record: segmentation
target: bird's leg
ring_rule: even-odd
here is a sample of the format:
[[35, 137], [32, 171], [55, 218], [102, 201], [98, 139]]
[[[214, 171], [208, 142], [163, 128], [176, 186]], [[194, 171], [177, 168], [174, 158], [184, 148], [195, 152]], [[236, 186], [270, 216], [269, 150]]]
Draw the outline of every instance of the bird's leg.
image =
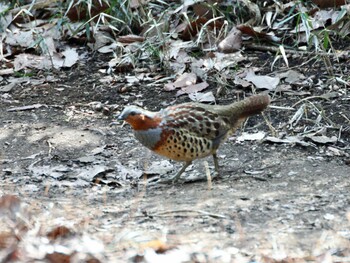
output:
[[186, 169], [190, 164], [191, 166], [192, 161], [188, 161], [188, 163], [187, 161], [181, 169], [172, 180], [173, 182], [174, 183], [178, 181], [181, 175]]
[[217, 155], [218, 154], [214, 153], [212, 155], [213, 157], [215, 169], [216, 173], [218, 177], [220, 176], [219, 167]]

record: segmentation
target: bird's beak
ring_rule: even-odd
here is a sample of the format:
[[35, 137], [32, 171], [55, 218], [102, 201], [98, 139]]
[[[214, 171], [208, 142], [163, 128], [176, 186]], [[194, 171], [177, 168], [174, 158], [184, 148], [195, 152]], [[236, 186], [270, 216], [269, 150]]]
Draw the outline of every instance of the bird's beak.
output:
[[122, 125], [122, 127], [125, 123], [124, 118], [122, 115], [118, 115], [120, 116], [117, 116], [116, 120], [111, 122], [110, 124], [111, 126], [115, 125], [119, 125], [120, 123], [120, 121], [124, 121]]
[[111, 121], [109, 125], [111, 126], [118, 125], [121, 123], [117, 121], [113, 121], [112, 122]]

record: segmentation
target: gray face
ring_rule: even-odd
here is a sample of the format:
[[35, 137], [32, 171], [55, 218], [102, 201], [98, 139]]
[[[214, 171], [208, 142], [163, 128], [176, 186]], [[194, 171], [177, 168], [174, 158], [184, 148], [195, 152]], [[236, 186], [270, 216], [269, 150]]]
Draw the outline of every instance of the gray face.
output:
[[120, 120], [124, 120], [128, 118], [128, 116], [132, 116], [139, 115], [144, 113], [144, 110], [141, 108], [137, 106], [132, 105], [124, 108], [124, 109], [118, 117], [117, 119]]

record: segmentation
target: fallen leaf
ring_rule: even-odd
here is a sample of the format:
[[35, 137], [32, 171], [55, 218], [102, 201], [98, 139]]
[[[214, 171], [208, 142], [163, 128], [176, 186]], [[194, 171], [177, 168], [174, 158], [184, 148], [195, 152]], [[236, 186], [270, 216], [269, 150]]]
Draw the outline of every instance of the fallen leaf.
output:
[[148, 175], [156, 174], [159, 175], [163, 175], [173, 170], [174, 167], [173, 166], [170, 162], [166, 160], [164, 160], [160, 161], [152, 162], [151, 166], [147, 168], [145, 172], [144, 173]]
[[294, 70], [287, 70], [289, 71], [283, 72], [279, 74], [278, 75], [280, 79], [285, 79], [285, 83], [286, 82], [290, 84], [295, 84], [305, 79], [305, 76], [301, 73]]
[[15, 71], [19, 71], [23, 69], [29, 68], [42, 69], [46, 69], [51, 67], [51, 63], [48, 59], [43, 56], [39, 56], [30, 54], [23, 53], [16, 56], [14, 62], [14, 67]]
[[283, 139], [270, 136], [269, 136], [264, 139], [264, 141], [266, 141], [276, 143], [281, 143], [294, 144], [298, 144], [304, 146], [311, 146], [311, 144], [304, 141], [303, 142], [303, 137], [295, 136], [287, 136], [287, 137]]
[[51, 240], [55, 240], [59, 238], [65, 238], [71, 235], [72, 235], [73, 232], [67, 227], [65, 226], [58, 226], [56, 227], [47, 233], [47, 237]]
[[332, 8], [339, 6], [344, 5], [346, 4], [346, 0], [312, 0], [313, 3], [317, 5], [321, 8], [325, 8], [334, 7]]
[[14, 69], [12, 68], [4, 68], [6, 69], [1, 69], [0, 71], [0, 75], [10, 75], [14, 73]]
[[198, 92], [203, 90], [207, 88], [210, 85], [206, 82], [201, 82], [203, 83], [200, 83], [183, 87], [177, 92], [176, 96], [179, 96], [185, 94], [189, 94]]
[[266, 133], [262, 131], [256, 133], [250, 134], [252, 133], [243, 132], [237, 139], [237, 141], [250, 141], [261, 140], [265, 137]]
[[234, 83], [235, 85], [239, 85], [243, 87], [244, 88], [250, 87], [252, 84], [248, 81], [241, 78], [237, 76], [235, 76]]
[[201, 102], [214, 102], [215, 104], [215, 97], [211, 91], [210, 92], [204, 93], [200, 93], [194, 92], [196, 93], [191, 93], [188, 95], [189, 97], [192, 101]]
[[188, 86], [195, 84], [197, 80], [197, 76], [193, 73], [184, 73], [177, 78], [175, 82], [165, 84], [164, 89], [167, 91], [171, 91], [177, 88], [180, 88]]
[[249, 70], [245, 78], [246, 80], [251, 82], [255, 85], [257, 89], [262, 89], [275, 90], [280, 81], [279, 77], [261, 76], [256, 75], [253, 71], [254, 70]]
[[242, 44], [242, 35], [241, 31], [234, 27], [229, 33], [227, 37], [218, 44], [218, 50], [223, 53], [230, 53], [238, 51], [241, 48]]
[[327, 155], [334, 156], [347, 156], [347, 153], [345, 151], [338, 149], [334, 147], [328, 146], [330, 147], [327, 147], [328, 152], [329, 150], [329, 154]]
[[20, 209], [21, 201], [18, 197], [19, 196], [11, 195], [2, 195], [0, 199], [0, 215], [2, 215], [4, 213], [10, 212], [12, 215], [12, 213], [14, 214], [15, 213]]
[[338, 140], [336, 136], [329, 137], [322, 135], [305, 135], [305, 137], [312, 140], [313, 142], [321, 144], [334, 143], [338, 141], [336, 140]]
[[34, 43], [33, 30], [24, 31], [20, 31], [17, 29], [13, 30], [15, 31], [9, 31], [6, 33], [6, 37], [4, 42], [9, 45], [14, 46], [20, 46], [26, 48], [27, 48]]
[[218, 71], [222, 71], [223, 69], [230, 68], [236, 66], [238, 62], [244, 61], [246, 58], [240, 53], [242, 52], [228, 53], [228, 54], [217, 52], [213, 52], [215, 53], [211, 53], [211, 56], [203, 60], [203, 66], [206, 71], [210, 71], [210, 70], [214, 69]]
[[79, 57], [78, 52], [77, 54], [76, 48], [68, 48], [62, 52], [62, 54], [64, 57], [63, 62], [61, 67], [70, 67], [72, 66], [78, 61]]
[[272, 32], [268, 33], [264, 32], [260, 32], [253, 28], [253, 27], [246, 25], [238, 25], [237, 28], [239, 30], [244, 34], [245, 34], [258, 39], [262, 39], [274, 42], [280, 42], [281, 39], [273, 34]]

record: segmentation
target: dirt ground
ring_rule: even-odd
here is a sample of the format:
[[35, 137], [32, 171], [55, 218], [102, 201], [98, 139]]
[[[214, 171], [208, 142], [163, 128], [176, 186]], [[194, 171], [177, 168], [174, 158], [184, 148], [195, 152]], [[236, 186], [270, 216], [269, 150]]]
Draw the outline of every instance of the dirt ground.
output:
[[[336, 127], [344, 126], [340, 133], [339, 128], [327, 127], [326, 136], [338, 136], [337, 142], [305, 145], [266, 141], [237, 140], [242, 132], [253, 133], [263, 131], [272, 137], [272, 132], [261, 115], [249, 119], [241, 130], [226, 142], [219, 150], [222, 178], [207, 182], [207, 175], [214, 171], [211, 158], [199, 160], [187, 170], [181, 183], [173, 185], [156, 184], [159, 177], [171, 177], [182, 165], [168, 161], [151, 153], [135, 140], [128, 125], [112, 124], [117, 114], [125, 105], [137, 102], [153, 110], [189, 100], [184, 96], [176, 98], [173, 93], [163, 91], [161, 86], [148, 86], [142, 82], [120, 93], [121, 87], [126, 87], [122, 73], [112, 86], [99, 82], [107, 75], [97, 70], [105, 68], [106, 64], [103, 59], [93, 58], [73, 69], [54, 73], [42, 72], [32, 79], [52, 76], [51, 81], [41, 85], [21, 84], [8, 93], [2, 93], [0, 106], [1, 182], [0, 194], [16, 194], [25, 207], [27, 232], [19, 238], [24, 258], [45, 258], [39, 251], [60, 251], [58, 245], [71, 248], [80, 255], [89, 255], [103, 262], [350, 262], [350, 172], [349, 160], [350, 124], [342, 116], [350, 117], [350, 98], [347, 90], [340, 91], [334, 83], [321, 90], [313, 87], [295, 88], [295, 93], [305, 91], [310, 97], [338, 91], [338, 96], [325, 100], [315, 98], [314, 103], [319, 103]], [[298, 135], [297, 128], [301, 134], [305, 122], [290, 130], [286, 125], [296, 111], [271, 107], [264, 115], [278, 134]], [[38, 238], [59, 225], [64, 225], [74, 232], [73, 236], [49, 244]], [[305, 96], [296, 94], [274, 93], [272, 106], [290, 107]], [[252, 92], [234, 88], [226, 88], [224, 93], [216, 98], [221, 105], [237, 99], [237, 94], [249, 96]], [[321, 60], [318, 67], [307, 67], [304, 73], [316, 83], [324, 71]], [[7, 111], [12, 108], [36, 104], [34, 108]], [[1, 258], [10, 252], [2, 247]], [[333, 68], [350, 65], [343, 61]], [[10, 230], [8, 221], [4, 220], [1, 224]], [[217, 91], [213, 84], [210, 90]], [[205, 170], [208, 164], [211, 172]]]

